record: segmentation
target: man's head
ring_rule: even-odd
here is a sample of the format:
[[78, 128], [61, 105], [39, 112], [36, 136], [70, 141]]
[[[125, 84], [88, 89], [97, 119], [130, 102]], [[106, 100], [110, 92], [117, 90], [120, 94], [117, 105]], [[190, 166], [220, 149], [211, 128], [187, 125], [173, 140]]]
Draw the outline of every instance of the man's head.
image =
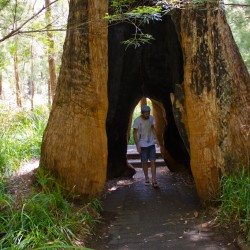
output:
[[141, 107], [141, 115], [143, 119], [148, 119], [150, 115], [150, 110], [151, 110], [149, 106], [145, 105]]

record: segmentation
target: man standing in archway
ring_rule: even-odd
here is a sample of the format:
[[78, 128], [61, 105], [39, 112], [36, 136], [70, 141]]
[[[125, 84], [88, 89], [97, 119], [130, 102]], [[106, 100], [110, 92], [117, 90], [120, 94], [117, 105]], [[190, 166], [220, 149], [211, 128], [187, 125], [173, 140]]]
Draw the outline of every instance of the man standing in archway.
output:
[[157, 189], [158, 185], [156, 179], [156, 167], [155, 165], [156, 155], [155, 140], [157, 145], [159, 145], [156, 134], [155, 127], [154, 128], [155, 123], [154, 118], [150, 113], [150, 107], [146, 105], [144, 105], [141, 109], [141, 115], [134, 120], [133, 129], [133, 135], [134, 139], [137, 149], [138, 153], [140, 153], [143, 170], [145, 177], [145, 184], [148, 185], [150, 184], [149, 180], [148, 171], [148, 161], [150, 161], [152, 180], [152, 186]]

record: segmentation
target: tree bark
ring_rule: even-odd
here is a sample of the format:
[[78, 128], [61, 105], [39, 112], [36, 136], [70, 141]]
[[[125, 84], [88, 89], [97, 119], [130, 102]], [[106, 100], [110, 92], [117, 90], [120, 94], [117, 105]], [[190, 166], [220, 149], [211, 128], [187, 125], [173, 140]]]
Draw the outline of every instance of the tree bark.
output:
[[16, 88], [16, 102], [18, 107], [22, 107], [21, 89], [20, 85], [20, 81], [18, 67], [18, 57], [17, 52], [15, 52], [14, 57], [14, 70], [15, 74]]
[[167, 120], [165, 110], [162, 104], [162, 103], [159, 102], [154, 100], [150, 100], [152, 101], [153, 111], [153, 117], [154, 115], [156, 125], [155, 125], [157, 136], [158, 142], [159, 140], [160, 151], [163, 158], [169, 170], [174, 172], [179, 170], [184, 169], [182, 165], [176, 162], [166, 148], [164, 144], [164, 134], [167, 124]]
[[30, 78], [30, 86], [31, 93], [30, 91], [31, 98], [30, 96], [31, 104], [31, 109], [33, 112], [34, 108], [34, 96], [35, 90], [34, 75], [34, 60], [33, 45], [33, 40], [32, 38], [32, 43], [30, 48], [31, 58], [31, 67], [30, 71], [31, 69]]
[[51, 27], [51, 19], [52, 21], [51, 14], [51, 1], [49, 0], [45, 0], [46, 14], [46, 21], [48, 32], [47, 30], [48, 44], [48, 54], [49, 74], [49, 82], [48, 80], [49, 87], [48, 85], [49, 92], [47, 93], [51, 94], [48, 96], [49, 100], [49, 104], [52, 102], [55, 94], [57, 78], [56, 75], [56, 68], [55, 51], [54, 40], [53, 35], [51, 31], [49, 31]]
[[0, 99], [2, 99], [2, 73], [0, 70]]
[[108, 1], [104, 0], [97, 1], [93, 0], [84, 1], [80, 0], [75, 0], [70, 2], [68, 25], [68, 30], [65, 42], [61, 68], [58, 81], [58, 85], [49, 120], [43, 139], [40, 166], [57, 175], [67, 189], [76, 193], [86, 195], [94, 195], [101, 192], [106, 179], [107, 153], [106, 124], [107, 106], [107, 75], [108, 71], [107, 58], [107, 25], [103, 18], [108, 9]]
[[209, 201], [218, 194], [220, 174], [225, 171], [229, 172], [243, 165], [246, 167], [249, 162], [250, 143], [249, 136], [250, 112], [250, 78], [246, 68], [233, 38], [225, 17], [225, 13], [222, 10], [213, 8], [216, 6], [206, 5], [203, 10], [186, 10], [181, 12], [180, 29], [180, 40], [183, 52], [184, 64], [184, 92], [185, 98], [184, 107], [179, 108], [185, 118], [186, 132], [187, 130], [190, 144], [191, 168], [196, 184], [199, 196], [203, 202]]
[[147, 105], [147, 99], [148, 98], [144, 97], [140, 100], [140, 103], [141, 107], [145, 105]]

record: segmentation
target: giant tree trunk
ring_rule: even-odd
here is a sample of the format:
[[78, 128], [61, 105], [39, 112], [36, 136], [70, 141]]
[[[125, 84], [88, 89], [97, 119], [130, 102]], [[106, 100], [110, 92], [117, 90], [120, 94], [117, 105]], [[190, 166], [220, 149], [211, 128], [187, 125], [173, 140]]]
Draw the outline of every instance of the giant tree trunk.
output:
[[[247, 164], [249, 159], [250, 143], [248, 133], [250, 121], [250, 77], [237, 49], [223, 11], [208, 5], [200, 9], [184, 10], [167, 17], [154, 29], [153, 24], [147, 27], [159, 38], [155, 44], [134, 50], [124, 51], [119, 42], [132, 32], [128, 26], [122, 25], [111, 28], [109, 40], [109, 112], [107, 118], [107, 129], [109, 144], [108, 176], [115, 177], [134, 173], [127, 173], [126, 150], [127, 136], [130, 112], [135, 103], [144, 96], [161, 102], [165, 110], [167, 128], [164, 134], [164, 146], [175, 161], [179, 158], [184, 165], [189, 159], [186, 154], [190, 153], [192, 171], [200, 198], [204, 202], [211, 200], [218, 190], [220, 174], [224, 171], [228, 172]], [[59, 176], [68, 188], [82, 194], [94, 194], [102, 190], [106, 175], [107, 151], [105, 125], [107, 110], [107, 31], [104, 27], [103, 17], [107, 9], [107, 0], [96, 1], [92, 0], [84, 1], [71, 1], [67, 34], [58, 85], [48, 125], [44, 135], [42, 147], [41, 166], [50, 170]], [[158, 120], [163, 120], [159, 113]]]
[[103, 19], [108, 7], [108, 1], [104, 0], [90, 0], [86, 1], [78, 0], [70, 1], [68, 25], [68, 30], [65, 42], [61, 69], [58, 81], [58, 85], [55, 97], [53, 102], [52, 109], [48, 124], [43, 138], [40, 167], [50, 170], [60, 178], [64, 184], [66, 188], [80, 194], [94, 195], [102, 190], [106, 177], [107, 153], [107, 146], [105, 125], [107, 110], [107, 25]]
[[185, 117], [186, 129], [189, 139], [190, 145], [191, 167], [199, 195], [202, 201], [210, 200], [218, 191], [220, 174], [225, 171], [229, 172], [236, 168], [249, 163], [250, 141], [248, 134], [250, 121], [250, 80], [249, 75], [234, 41], [223, 10], [216, 10], [211, 6], [207, 5], [203, 10], [186, 10], [181, 12], [180, 31], [180, 40], [183, 51], [184, 63], [184, 89], [185, 101], [182, 110]]

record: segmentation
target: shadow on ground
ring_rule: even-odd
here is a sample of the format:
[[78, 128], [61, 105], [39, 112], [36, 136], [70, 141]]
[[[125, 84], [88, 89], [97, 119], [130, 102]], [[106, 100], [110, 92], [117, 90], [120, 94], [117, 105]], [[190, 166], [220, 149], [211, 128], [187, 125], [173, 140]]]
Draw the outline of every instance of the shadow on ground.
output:
[[98, 229], [96, 234], [89, 242], [88, 247], [98, 250], [107, 249], [135, 249], [133, 250], [148, 249], [152, 250], [165, 249], [186, 250], [191, 249], [202, 250], [207, 249], [211, 250], [224, 249], [239, 249], [233, 237], [226, 234], [224, 230], [220, 230], [214, 226], [212, 221], [209, 220], [202, 211], [193, 181], [191, 177], [184, 177], [179, 174], [172, 173], [165, 167], [159, 167], [157, 170], [159, 189], [156, 189], [151, 186], [145, 186], [142, 170], [137, 168], [137, 173], [133, 179], [119, 179], [108, 182], [102, 199], [104, 211], [103, 212], [104, 222]]

